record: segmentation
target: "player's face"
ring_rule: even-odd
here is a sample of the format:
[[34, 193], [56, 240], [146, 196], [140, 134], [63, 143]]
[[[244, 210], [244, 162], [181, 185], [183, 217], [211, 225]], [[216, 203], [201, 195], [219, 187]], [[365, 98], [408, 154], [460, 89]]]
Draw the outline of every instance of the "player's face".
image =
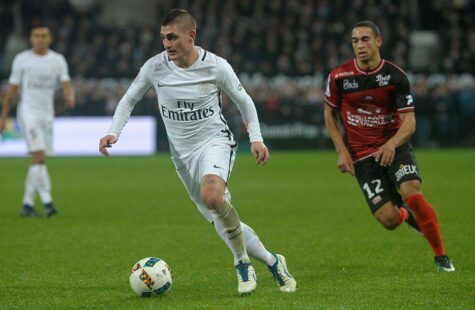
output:
[[358, 61], [365, 63], [366, 62], [370, 62], [375, 56], [379, 55], [379, 49], [383, 40], [380, 36], [376, 37], [371, 28], [365, 27], [358, 27], [353, 29], [352, 34], [352, 44], [353, 50]]
[[173, 61], [179, 61], [188, 56], [192, 51], [194, 47], [194, 40], [196, 33], [193, 31], [186, 32], [181, 29], [178, 24], [170, 24], [172, 25], [162, 26], [161, 29], [160, 36], [161, 36], [163, 45], [169, 57]]
[[30, 42], [35, 52], [43, 52], [48, 48], [51, 43], [51, 36], [48, 28], [44, 27], [37, 27], [32, 30], [30, 37]]

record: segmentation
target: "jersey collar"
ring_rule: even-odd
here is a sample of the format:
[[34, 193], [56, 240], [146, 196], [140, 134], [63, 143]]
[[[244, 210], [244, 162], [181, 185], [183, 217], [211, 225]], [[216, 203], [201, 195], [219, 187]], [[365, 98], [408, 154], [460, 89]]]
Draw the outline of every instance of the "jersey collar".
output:
[[369, 75], [374, 74], [380, 70], [383, 66], [385, 64], [385, 60], [383, 58], [377, 68], [369, 72], [363, 70], [359, 68], [358, 64], [357, 63], [356, 59], [354, 59], [354, 65], [357, 71], [365, 75]]

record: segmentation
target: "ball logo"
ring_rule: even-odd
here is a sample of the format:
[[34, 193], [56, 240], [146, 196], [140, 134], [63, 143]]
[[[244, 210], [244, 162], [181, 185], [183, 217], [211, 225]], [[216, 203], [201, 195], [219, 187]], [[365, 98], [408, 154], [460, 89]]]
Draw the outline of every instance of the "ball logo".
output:
[[153, 284], [154, 286], [154, 281], [152, 279], [145, 270], [142, 270], [142, 271], [139, 277], [145, 284], [148, 288], [152, 289]]
[[160, 259], [153, 257], [155, 258], [151, 258], [143, 265], [147, 267], [153, 267], [159, 260], [160, 262]]
[[131, 271], [132, 273], [141, 268], [141, 267], [140, 263], [137, 263], [132, 269]]

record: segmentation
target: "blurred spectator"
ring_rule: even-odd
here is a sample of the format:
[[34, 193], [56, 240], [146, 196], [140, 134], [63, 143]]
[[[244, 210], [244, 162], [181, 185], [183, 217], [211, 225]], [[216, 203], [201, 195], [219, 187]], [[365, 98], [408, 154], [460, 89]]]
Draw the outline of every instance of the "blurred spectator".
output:
[[[364, 19], [374, 20], [380, 27], [384, 38], [382, 56], [394, 61], [410, 72], [408, 57], [410, 52], [409, 37], [413, 30], [434, 30], [443, 44], [438, 59], [434, 59], [432, 69], [444, 75], [428, 73], [413, 76], [413, 89], [418, 117], [415, 143], [422, 146], [452, 145], [456, 143], [475, 146], [475, 84], [473, 76], [475, 69], [475, 1], [433, 1], [428, 8], [426, 1], [382, 0], [368, 1], [318, 0], [300, 1], [228, 0], [161, 0], [154, 4], [157, 22], [152, 25], [132, 24], [126, 27], [101, 23], [101, 1], [57, 0], [5, 0], [0, 3], [0, 63], [4, 69], [0, 76], [5, 85], [11, 66], [11, 55], [26, 47], [28, 33], [32, 26], [42, 22], [49, 26], [55, 38], [53, 48], [67, 57], [76, 90], [77, 106], [73, 111], [66, 111], [59, 105], [56, 113], [72, 115], [111, 115], [117, 103], [144, 62], [163, 49], [159, 34], [159, 19], [166, 11], [174, 7], [187, 7], [198, 20], [197, 44], [228, 59], [239, 74], [244, 86], [254, 100], [262, 121], [268, 124], [300, 122], [323, 125], [322, 112], [326, 75], [338, 64], [353, 57], [351, 48], [346, 39], [353, 24]], [[231, 126], [237, 135], [241, 135], [243, 130], [237, 109], [224, 97], [223, 108]], [[134, 114], [157, 115], [158, 110], [154, 94], [150, 91], [134, 110]]]

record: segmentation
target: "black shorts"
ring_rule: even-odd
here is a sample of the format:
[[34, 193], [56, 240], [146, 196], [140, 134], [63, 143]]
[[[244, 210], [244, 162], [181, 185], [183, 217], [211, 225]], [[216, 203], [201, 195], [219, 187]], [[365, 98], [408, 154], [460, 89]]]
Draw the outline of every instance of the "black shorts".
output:
[[361, 189], [372, 212], [375, 212], [386, 203], [391, 201], [398, 206], [402, 205], [402, 199], [398, 191], [400, 184], [406, 181], [417, 179], [421, 181], [419, 171], [411, 143], [406, 143], [396, 149], [395, 157], [393, 163], [387, 167], [382, 167], [375, 161], [374, 156], [355, 162], [355, 174]]

